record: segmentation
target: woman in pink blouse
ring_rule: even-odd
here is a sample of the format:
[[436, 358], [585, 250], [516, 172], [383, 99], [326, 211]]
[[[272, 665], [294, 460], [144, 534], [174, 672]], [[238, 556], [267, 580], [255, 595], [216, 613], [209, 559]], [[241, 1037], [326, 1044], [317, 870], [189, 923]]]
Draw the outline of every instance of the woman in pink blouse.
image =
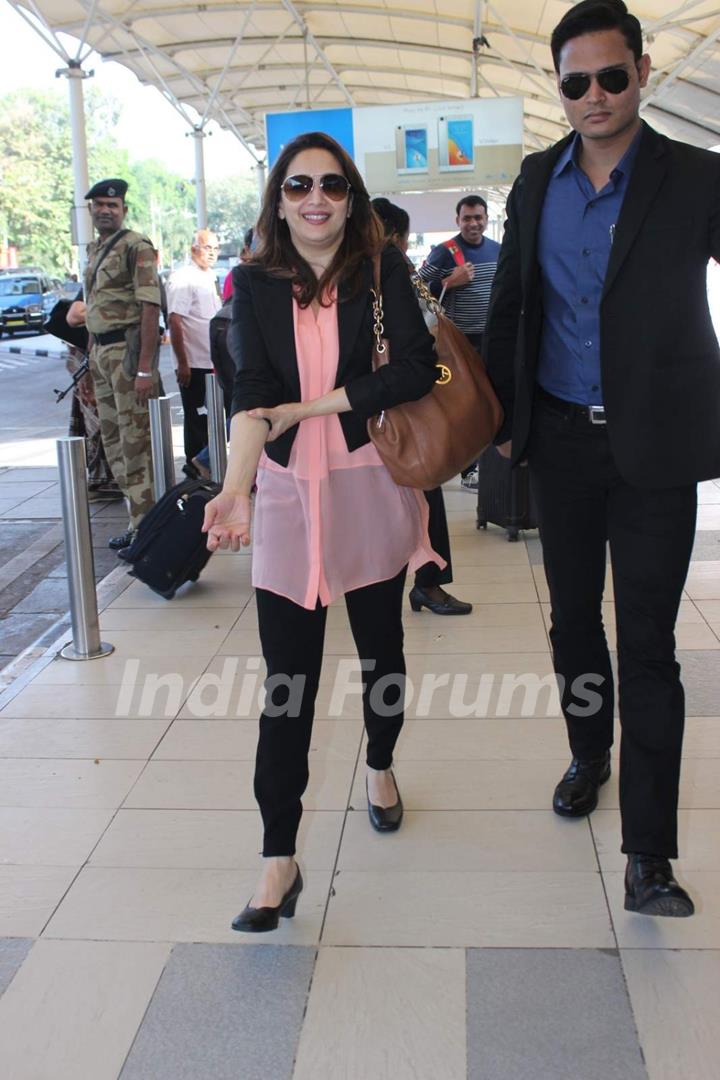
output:
[[391, 768], [393, 751], [402, 723], [404, 673], [402, 599], [406, 572], [436, 558], [427, 536], [427, 508], [422, 493], [395, 485], [368, 438], [366, 420], [384, 409], [427, 394], [436, 376], [433, 343], [418, 309], [402, 255], [392, 245], [382, 252], [381, 269], [385, 336], [389, 339], [391, 363], [373, 372], [372, 256], [383, 248], [383, 229], [372, 211], [363, 180], [347, 154], [331, 137], [315, 132], [295, 138], [283, 150], [271, 172], [258, 225], [259, 244], [254, 260], [233, 270], [233, 318], [227, 341], [236, 365], [228, 468], [222, 492], [207, 507], [208, 548], [238, 548], [250, 542], [250, 490], [257, 473], [253, 529], [253, 571], [260, 637], [268, 678], [256, 760], [255, 791], [264, 823], [263, 872], [249, 904], [233, 922], [233, 929], [254, 932], [276, 929], [280, 916], [291, 917], [303, 884], [294, 849], [308, 774], [308, 754], [323, 652], [327, 605], [344, 595], [352, 633], [363, 667], [363, 707], [367, 738], [367, 787], [370, 822], [381, 833], [399, 828], [403, 806]]

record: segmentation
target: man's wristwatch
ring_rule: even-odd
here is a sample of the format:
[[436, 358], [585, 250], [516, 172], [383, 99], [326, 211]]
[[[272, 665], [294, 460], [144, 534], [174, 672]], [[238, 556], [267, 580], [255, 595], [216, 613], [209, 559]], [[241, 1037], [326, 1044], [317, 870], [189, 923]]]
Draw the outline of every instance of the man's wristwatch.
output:
[[145, 372], [139, 371], [136, 373], [136, 377], [141, 378], [152, 378], [154, 373], [150, 372]]

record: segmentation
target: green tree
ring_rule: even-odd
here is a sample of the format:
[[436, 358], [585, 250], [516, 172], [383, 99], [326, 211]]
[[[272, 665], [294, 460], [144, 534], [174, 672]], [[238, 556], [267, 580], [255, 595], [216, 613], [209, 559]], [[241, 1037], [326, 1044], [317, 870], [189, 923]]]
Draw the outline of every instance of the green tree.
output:
[[246, 230], [255, 224], [259, 211], [259, 201], [256, 181], [251, 176], [225, 178], [208, 183], [207, 188], [208, 214], [209, 227], [217, 233], [221, 243], [238, 250], [242, 247], [243, 236]]
[[67, 122], [60, 109], [58, 96], [47, 93], [17, 91], [4, 97], [0, 103], [0, 167], [2, 174], [0, 193], [0, 214], [3, 235], [20, 249], [22, 261], [40, 263], [56, 271], [68, 265], [70, 253], [69, 220], [68, 207], [73, 203], [68, 138], [65, 128]]
[[168, 266], [183, 261], [188, 254], [195, 226], [195, 199], [192, 185], [178, 176], [169, 172], [161, 162], [150, 158], [131, 165], [127, 175], [131, 186], [127, 197], [130, 208], [128, 218], [135, 227], [149, 235], [158, 249], [162, 266]]
[[[17, 246], [21, 263], [36, 264], [61, 275], [69, 270], [75, 258], [70, 231], [70, 210], [73, 200], [71, 133], [68, 102], [61, 88], [53, 92], [19, 90], [0, 97], [0, 238]], [[89, 175], [93, 178], [119, 176], [129, 180], [130, 225], [149, 233], [162, 249], [164, 263], [180, 259], [187, 252], [194, 223], [194, 195], [191, 185], [156, 161], [130, 162], [127, 151], [116, 146], [114, 132], [120, 113], [119, 103], [91, 87], [85, 98]]]

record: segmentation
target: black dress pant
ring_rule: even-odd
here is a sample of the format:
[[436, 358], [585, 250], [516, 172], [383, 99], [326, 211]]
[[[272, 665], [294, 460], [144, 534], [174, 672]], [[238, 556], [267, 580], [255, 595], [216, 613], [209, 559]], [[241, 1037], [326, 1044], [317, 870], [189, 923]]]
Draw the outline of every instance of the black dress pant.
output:
[[452, 581], [452, 569], [449, 534], [442, 489], [442, 487], [423, 492], [429, 508], [428, 532], [430, 547], [445, 560], [447, 564], [442, 570], [435, 562], [429, 562], [420, 567], [415, 574], [415, 585], [420, 588], [428, 588], [447, 584]]
[[645, 852], [677, 858], [677, 805], [684, 718], [684, 695], [675, 654], [674, 626], [693, 546], [697, 501], [696, 486], [645, 490], [631, 486], [619, 474], [612, 456], [605, 426], [592, 424], [580, 415], [568, 415], [540, 398], [535, 404], [528, 454], [531, 481], [537, 503], [545, 567], [552, 608], [551, 641], [572, 754], [580, 758], [599, 758], [613, 743], [613, 678], [601, 611], [606, 565], [606, 545], [609, 541], [614, 586], [617, 633], [618, 689], [621, 730], [620, 799], [624, 852]]
[[190, 381], [188, 385], [179, 387], [184, 414], [184, 450], [187, 463], [191, 463], [193, 458], [208, 444], [208, 435], [207, 414], [198, 410], [204, 410], [206, 402], [205, 377], [212, 369], [190, 368]]
[[[264, 823], [263, 856], [294, 855], [297, 832], [302, 812], [301, 798], [308, 782], [308, 756], [323, 653], [327, 608], [305, 609], [286, 598], [261, 588], [256, 591], [260, 639], [267, 670], [265, 707], [260, 722], [254, 789]], [[367, 764], [377, 770], [390, 768], [393, 752], [403, 721], [405, 665], [403, 648], [402, 601], [406, 572], [406, 567], [394, 578], [346, 593], [345, 599], [351, 629], [360, 659], [366, 662], [368, 669], [363, 671], [363, 713], [367, 736]]]

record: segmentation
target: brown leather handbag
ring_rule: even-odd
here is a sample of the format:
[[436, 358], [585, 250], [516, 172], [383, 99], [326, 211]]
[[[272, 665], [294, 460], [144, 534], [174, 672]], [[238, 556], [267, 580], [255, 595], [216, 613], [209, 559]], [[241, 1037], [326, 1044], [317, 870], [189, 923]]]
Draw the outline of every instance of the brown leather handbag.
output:
[[[417, 275], [413, 275], [413, 284], [419, 298], [435, 316], [434, 334], [437, 359], [438, 377], [430, 392], [423, 398], [393, 407], [368, 420], [368, 433], [383, 462], [397, 485], [426, 490], [438, 487], [474, 462], [493, 440], [503, 421], [503, 412], [486, 372], [484, 362], [465, 336], [447, 317], [424, 283]], [[384, 338], [383, 307], [380, 279], [380, 260], [378, 256], [374, 259], [372, 288], [374, 328], [373, 365], [375, 369], [389, 362], [389, 342]]]

